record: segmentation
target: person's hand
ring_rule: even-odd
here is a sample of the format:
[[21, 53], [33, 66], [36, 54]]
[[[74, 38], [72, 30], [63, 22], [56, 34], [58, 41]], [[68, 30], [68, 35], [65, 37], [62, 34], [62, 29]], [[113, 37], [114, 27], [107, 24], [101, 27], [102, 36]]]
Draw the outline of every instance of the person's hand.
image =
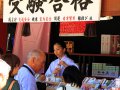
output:
[[61, 70], [61, 68], [56, 67], [54, 71], [53, 72], [54, 75], [59, 74]]
[[46, 77], [46, 76], [42, 74], [42, 76], [41, 74], [39, 78], [40, 80], [41, 81], [45, 81]]
[[65, 63], [65, 62], [61, 60], [59, 63], [59, 65], [63, 65], [65, 67], [69, 66]]

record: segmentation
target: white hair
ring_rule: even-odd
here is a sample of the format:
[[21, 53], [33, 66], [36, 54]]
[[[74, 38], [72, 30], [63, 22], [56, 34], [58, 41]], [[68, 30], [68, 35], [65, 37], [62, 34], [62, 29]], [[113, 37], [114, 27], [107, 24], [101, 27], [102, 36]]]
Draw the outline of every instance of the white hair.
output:
[[44, 52], [40, 50], [33, 50], [29, 52], [27, 56], [27, 60], [28, 60], [33, 57], [35, 57], [37, 59], [40, 55], [40, 54]]

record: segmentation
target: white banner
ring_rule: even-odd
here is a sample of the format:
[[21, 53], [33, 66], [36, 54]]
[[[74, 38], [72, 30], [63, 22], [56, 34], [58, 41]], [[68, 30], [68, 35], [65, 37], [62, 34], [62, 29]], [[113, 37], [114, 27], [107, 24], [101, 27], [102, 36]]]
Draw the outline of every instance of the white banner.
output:
[[3, 22], [58, 22], [75, 21], [98, 21], [100, 19], [101, 9], [101, 0], [4, 0], [3, 17]]

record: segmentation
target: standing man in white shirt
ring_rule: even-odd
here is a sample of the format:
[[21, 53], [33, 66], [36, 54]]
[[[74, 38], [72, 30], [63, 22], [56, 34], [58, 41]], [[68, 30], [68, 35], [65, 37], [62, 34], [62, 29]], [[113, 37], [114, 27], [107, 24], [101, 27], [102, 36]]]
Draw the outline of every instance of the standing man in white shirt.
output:
[[20, 86], [20, 90], [37, 90], [37, 87], [35, 78], [35, 74], [38, 73], [42, 68], [43, 70], [44, 64], [45, 66], [46, 57], [45, 53], [43, 51], [39, 50], [34, 50], [30, 52], [29, 51], [27, 58], [27, 63], [22, 66], [18, 72], [18, 73], [15, 78], [17, 80], [18, 80]]

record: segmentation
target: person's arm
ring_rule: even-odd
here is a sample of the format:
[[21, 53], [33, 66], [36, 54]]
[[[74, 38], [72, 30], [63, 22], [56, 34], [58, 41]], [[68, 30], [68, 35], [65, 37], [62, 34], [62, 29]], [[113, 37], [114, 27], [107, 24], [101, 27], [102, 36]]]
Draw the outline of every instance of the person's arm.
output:
[[72, 60], [73, 59], [67, 58], [67, 62], [66, 63], [69, 67], [69, 65], [73, 65], [77, 67], [79, 70], [79, 66]]
[[52, 71], [53, 73], [52, 68], [54, 67], [52, 63], [51, 63], [45, 74], [45, 76], [46, 76], [52, 75]]
[[19, 87], [18, 81], [15, 81], [15, 82], [12, 87], [12, 90], [20, 90], [20, 85]]
[[69, 66], [68, 65], [67, 63], [61, 60], [59, 63], [59, 64], [64, 66], [65, 67]]

